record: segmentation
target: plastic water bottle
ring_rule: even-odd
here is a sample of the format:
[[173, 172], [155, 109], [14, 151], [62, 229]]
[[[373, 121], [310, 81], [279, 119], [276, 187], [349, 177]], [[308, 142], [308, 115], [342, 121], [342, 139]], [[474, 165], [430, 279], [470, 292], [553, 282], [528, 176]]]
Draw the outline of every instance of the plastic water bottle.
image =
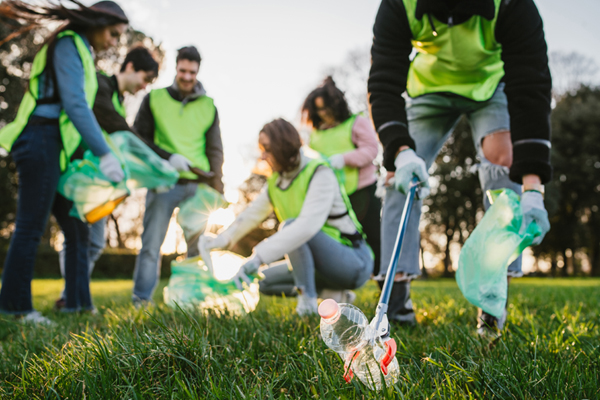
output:
[[382, 378], [382, 373], [387, 387], [392, 386], [399, 378], [399, 368], [395, 353], [395, 343], [392, 339], [387, 344], [377, 335], [360, 309], [352, 305], [343, 303], [339, 304], [330, 298], [321, 303], [318, 310], [321, 317], [320, 329], [323, 340], [329, 348], [337, 352], [345, 362], [345, 372], [344, 377], [348, 383], [354, 375], [372, 390], [379, 390], [383, 389]]
[[358, 308], [350, 304], [343, 303], [339, 304], [334, 299], [327, 299], [320, 304], [318, 310], [321, 317], [320, 329], [322, 338], [327, 346], [338, 353], [344, 359], [346, 354], [364, 346], [366, 340], [364, 337], [364, 331], [369, 329], [369, 323], [363, 312]]

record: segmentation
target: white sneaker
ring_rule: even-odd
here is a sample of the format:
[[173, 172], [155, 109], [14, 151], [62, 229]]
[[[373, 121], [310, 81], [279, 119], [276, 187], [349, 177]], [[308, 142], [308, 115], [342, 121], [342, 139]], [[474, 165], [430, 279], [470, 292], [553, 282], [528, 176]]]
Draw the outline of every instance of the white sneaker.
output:
[[56, 323], [45, 317], [38, 311], [33, 311], [23, 316], [20, 320], [20, 322], [26, 324], [36, 324], [50, 326], [56, 326]]
[[319, 294], [318, 297], [324, 300], [327, 299], [332, 299], [339, 303], [346, 303], [351, 304], [356, 300], [356, 295], [353, 291], [349, 290], [340, 290], [326, 289], [322, 289]]
[[318, 313], [318, 307], [317, 298], [309, 297], [305, 295], [297, 295], [297, 304], [296, 311], [299, 316], [306, 316]]

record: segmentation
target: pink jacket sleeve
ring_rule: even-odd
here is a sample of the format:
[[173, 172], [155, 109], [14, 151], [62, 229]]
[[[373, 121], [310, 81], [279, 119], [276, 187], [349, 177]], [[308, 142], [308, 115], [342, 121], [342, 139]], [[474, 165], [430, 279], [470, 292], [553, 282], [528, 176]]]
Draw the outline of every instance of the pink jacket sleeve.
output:
[[358, 168], [362, 168], [371, 164], [378, 154], [378, 139], [376, 133], [372, 127], [370, 121], [364, 117], [358, 116], [352, 128], [352, 141], [357, 148], [351, 152], [344, 153], [344, 160], [346, 165]]

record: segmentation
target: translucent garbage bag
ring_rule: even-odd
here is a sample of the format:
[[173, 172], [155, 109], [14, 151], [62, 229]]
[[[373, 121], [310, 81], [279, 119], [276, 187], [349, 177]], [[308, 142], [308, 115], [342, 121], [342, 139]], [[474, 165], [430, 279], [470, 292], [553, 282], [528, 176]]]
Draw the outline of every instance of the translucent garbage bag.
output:
[[220, 193], [206, 184], [200, 183], [194, 196], [186, 200], [179, 205], [179, 212], [177, 217], [177, 221], [184, 233], [185, 238], [189, 241], [190, 239], [204, 231], [211, 213], [222, 207], [226, 207], [228, 203]]
[[130, 190], [138, 188], [144, 188], [153, 189], [161, 187], [171, 187], [176, 184], [179, 178], [179, 174], [177, 170], [159, 156], [139, 138], [131, 132], [127, 131], [118, 131], [109, 136], [115, 146], [121, 153], [124, 162], [129, 172], [127, 184]]
[[254, 277], [253, 282], [242, 291], [237, 288], [232, 279], [246, 260], [237, 254], [226, 251], [212, 251], [211, 258], [214, 268], [214, 277], [209, 271], [200, 256], [186, 259], [179, 262], [173, 261], [171, 265], [171, 276], [168, 284], [163, 291], [164, 302], [173, 307], [211, 309], [220, 312], [226, 311], [231, 313], [240, 315], [251, 312], [255, 309], [259, 301], [259, 291], [258, 278]]
[[[131, 192], [125, 183], [129, 173], [124, 167], [125, 179], [118, 183], [111, 182], [99, 169], [100, 160], [87, 149], [83, 159], [70, 163], [66, 171], [60, 177], [58, 188], [59, 193], [74, 203], [70, 215], [85, 222], [93, 223], [110, 214], [118, 204], [122, 202]], [[113, 152], [124, 166], [122, 157], [118, 151]]]
[[484, 311], [496, 317], [501, 318], [505, 308], [507, 297], [507, 271], [509, 264], [517, 258], [526, 247], [530, 246], [535, 237], [539, 236], [541, 232], [537, 224], [533, 222], [528, 225], [524, 232], [520, 232], [523, 216], [519, 196], [513, 191], [509, 189], [487, 191], [492, 204], [465, 243], [460, 253], [458, 269], [456, 273], [456, 281], [461, 291], [467, 300]]

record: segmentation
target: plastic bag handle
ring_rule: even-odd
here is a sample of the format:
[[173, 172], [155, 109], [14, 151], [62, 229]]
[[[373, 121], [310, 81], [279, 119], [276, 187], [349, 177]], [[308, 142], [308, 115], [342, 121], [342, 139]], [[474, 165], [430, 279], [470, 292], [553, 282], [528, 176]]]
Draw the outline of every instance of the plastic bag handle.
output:
[[382, 358], [380, 362], [381, 368], [384, 375], [388, 375], [388, 368], [389, 364], [394, 360], [395, 354], [397, 350], [397, 345], [395, 340], [391, 338], [384, 342], [386, 349], [386, 354]]

